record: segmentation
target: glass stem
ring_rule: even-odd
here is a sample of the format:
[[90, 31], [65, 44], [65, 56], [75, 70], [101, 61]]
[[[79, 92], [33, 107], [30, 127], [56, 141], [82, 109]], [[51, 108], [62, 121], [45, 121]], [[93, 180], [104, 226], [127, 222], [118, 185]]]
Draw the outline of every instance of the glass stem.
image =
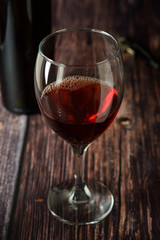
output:
[[85, 154], [88, 147], [89, 146], [78, 146], [72, 145], [73, 150], [74, 154], [75, 167], [74, 180], [74, 185], [71, 192], [70, 201], [73, 203], [77, 204], [81, 203], [85, 203], [89, 200], [91, 195], [89, 190], [85, 182], [84, 177], [84, 164]]

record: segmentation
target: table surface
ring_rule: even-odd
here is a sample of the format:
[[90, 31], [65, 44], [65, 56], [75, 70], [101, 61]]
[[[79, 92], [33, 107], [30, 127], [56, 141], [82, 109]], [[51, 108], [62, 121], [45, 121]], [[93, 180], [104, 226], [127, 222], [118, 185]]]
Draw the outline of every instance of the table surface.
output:
[[[48, 211], [46, 201], [53, 179], [58, 182], [73, 176], [73, 156], [70, 146], [48, 128], [40, 114], [30, 115], [18, 115], [8, 112], [3, 106], [0, 99], [0, 239], [33, 240], [41, 239], [46, 240], [52, 239], [57, 240], [104, 240], [135, 239], [146, 240], [151, 239], [158, 240], [160, 235], [160, 137], [160, 71], [152, 67], [139, 55], [135, 56], [122, 51], [124, 61], [125, 73], [125, 92], [123, 102], [116, 118], [110, 128], [89, 147], [86, 157], [85, 166], [85, 174], [89, 177], [98, 179], [107, 184], [114, 196], [115, 202], [113, 209], [109, 216], [96, 225], [84, 226], [69, 226], [58, 221]], [[127, 1], [91, 0], [62, 0], [56, 1], [52, 0], [52, 31], [63, 28], [84, 27], [92, 27], [107, 31], [117, 37], [127, 35], [147, 48], [156, 59], [160, 58], [160, 6], [159, 1], [145, 1], [131, 0]]]

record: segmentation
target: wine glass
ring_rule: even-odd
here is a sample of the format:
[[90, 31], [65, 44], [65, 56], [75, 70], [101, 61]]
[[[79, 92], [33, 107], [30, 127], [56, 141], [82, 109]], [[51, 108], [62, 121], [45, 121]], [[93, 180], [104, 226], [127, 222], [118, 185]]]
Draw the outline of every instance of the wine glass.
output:
[[60, 220], [67, 224], [76, 225], [90, 224], [97, 223], [108, 215], [112, 209], [114, 202], [113, 196], [106, 186], [102, 183], [93, 179], [84, 179], [84, 157], [88, 146], [106, 130], [112, 122], [118, 111], [122, 100], [124, 87], [123, 64], [119, 44], [115, 38], [106, 32], [94, 29], [65, 29], [56, 32], [43, 39], [40, 44], [35, 67], [35, 91], [38, 104], [43, 116], [50, 127], [55, 132], [71, 145], [74, 153], [75, 163], [75, 170], [73, 179], [54, 185], [48, 196], [48, 207], [51, 213]]

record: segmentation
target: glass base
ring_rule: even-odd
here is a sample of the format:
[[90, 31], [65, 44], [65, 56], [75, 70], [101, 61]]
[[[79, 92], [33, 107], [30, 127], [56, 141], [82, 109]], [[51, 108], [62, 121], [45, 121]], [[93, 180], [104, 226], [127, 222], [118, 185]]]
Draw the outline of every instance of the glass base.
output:
[[104, 184], [94, 181], [90, 181], [83, 184], [83, 188], [73, 187], [73, 183], [69, 182], [62, 183], [55, 187], [53, 187], [48, 197], [48, 207], [51, 213], [58, 219], [63, 222], [67, 224], [74, 225], [81, 225], [94, 224], [100, 221], [106, 217], [111, 211], [114, 203], [114, 199], [111, 193]]

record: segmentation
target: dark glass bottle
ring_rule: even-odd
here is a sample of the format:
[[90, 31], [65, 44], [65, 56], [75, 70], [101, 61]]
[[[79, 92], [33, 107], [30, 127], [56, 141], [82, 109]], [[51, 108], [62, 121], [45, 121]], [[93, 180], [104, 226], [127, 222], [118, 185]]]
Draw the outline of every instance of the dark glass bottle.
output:
[[47, 35], [51, 32], [51, 0], [0, 0], [0, 75], [1, 85], [2, 99], [5, 106], [9, 111], [21, 114], [28, 114], [37, 112], [38, 110], [34, 92], [34, 68], [39, 42]]

